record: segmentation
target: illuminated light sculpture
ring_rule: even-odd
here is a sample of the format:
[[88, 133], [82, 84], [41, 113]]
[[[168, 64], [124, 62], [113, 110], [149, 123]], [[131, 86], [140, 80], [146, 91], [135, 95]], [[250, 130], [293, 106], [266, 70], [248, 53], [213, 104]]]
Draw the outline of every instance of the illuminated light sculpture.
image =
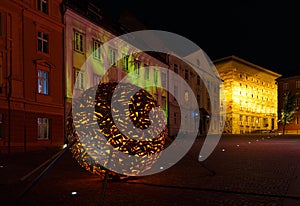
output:
[[[157, 106], [157, 101], [145, 90], [139, 88], [137, 92], [131, 97], [128, 103], [128, 96], [129, 90], [136, 91], [138, 87], [128, 83], [102, 83], [98, 85], [96, 93], [94, 89], [88, 89], [82, 94], [87, 96], [88, 101], [92, 101], [95, 108], [93, 114], [86, 114], [84, 106], [87, 102], [75, 102], [74, 106], [81, 112], [77, 112], [73, 118], [71, 112], [67, 119], [67, 125], [68, 141], [71, 142], [77, 139], [77, 142], [70, 148], [73, 155], [80, 165], [93, 174], [104, 175], [106, 164], [102, 165], [95, 160], [100, 157], [106, 157], [113, 154], [109, 147], [110, 145], [116, 150], [128, 155], [132, 155], [140, 157], [138, 162], [131, 162], [131, 171], [123, 171], [127, 174], [137, 174], [150, 168], [155, 163], [155, 159], [147, 158], [152, 155], [160, 153], [165, 147], [167, 134], [164, 119], [164, 113], [155, 111], [150, 120], [149, 114]], [[123, 121], [117, 125], [128, 130], [127, 136], [121, 132], [114, 122], [112, 115], [112, 111], [111, 105], [113, 105], [113, 101], [117, 101], [122, 104], [127, 106], [128, 110], [125, 117], [122, 117], [127, 121]], [[87, 134], [78, 134], [74, 125], [76, 119], [76, 127], [88, 128], [90, 124], [97, 124], [100, 131], [107, 141], [101, 141], [99, 135], [95, 132], [91, 130], [84, 130]], [[121, 98], [111, 100], [117, 86], [120, 88], [125, 87], [121, 94]], [[164, 128], [162, 131], [154, 131], [157, 129], [147, 130], [153, 121]], [[134, 127], [139, 128], [138, 137], [130, 136], [130, 128]], [[115, 158], [113, 156], [108, 159], [110, 165], [115, 164], [118, 160], [118, 164], [122, 163], [122, 159]], [[88, 138], [87, 141], [79, 141], [80, 137]], [[118, 176], [115, 172], [109, 171], [109, 175]], [[118, 118], [118, 111], [114, 111], [114, 118]], [[90, 154], [98, 155], [97, 158], [91, 156]], [[141, 140], [137, 138], [145, 137]], [[94, 140], [89, 142], [89, 139]], [[158, 134], [157, 136], [153, 134]]]

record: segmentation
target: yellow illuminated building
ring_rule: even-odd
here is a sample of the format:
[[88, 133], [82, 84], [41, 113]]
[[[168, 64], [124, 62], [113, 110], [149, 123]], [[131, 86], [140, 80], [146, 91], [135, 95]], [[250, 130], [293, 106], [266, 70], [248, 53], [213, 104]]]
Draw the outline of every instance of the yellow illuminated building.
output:
[[282, 75], [274, 72], [249, 62], [235, 56], [231, 56], [213, 61], [224, 83], [224, 90], [226, 101], [226, 121], [223, 133], [236, 134], [242, 134], [249, 133], [260, 130], [264, 131], [277, 129], [277, 86], [276, 79]]

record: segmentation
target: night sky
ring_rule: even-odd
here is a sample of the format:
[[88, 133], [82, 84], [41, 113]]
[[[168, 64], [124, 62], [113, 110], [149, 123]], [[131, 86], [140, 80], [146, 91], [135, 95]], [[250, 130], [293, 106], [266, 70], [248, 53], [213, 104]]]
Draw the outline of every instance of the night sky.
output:
[[276, 2], [268, 3], [264, 1], [252, 0], [254, 1], [218, 1], [214, 0], [200, 1], [196, 4], [197, 1], [182, 1], [181, 5], [173, 1], [156, 1], [129, 0], [120, 2], [112, 1], [102, 1], [101, 6], [115, 15], [117, 15], [127, 10], [133, 13], [144, 23], [147, 28], [172, 32], [188, 38], [195, 43], [207, 53], [211, 60], [215, 60], [226, 56], [235, 55], [256, 64], [284, 75], [300, 74], [300, 30], [299, 32], [300, 22], [299, 8], [296, 3]]

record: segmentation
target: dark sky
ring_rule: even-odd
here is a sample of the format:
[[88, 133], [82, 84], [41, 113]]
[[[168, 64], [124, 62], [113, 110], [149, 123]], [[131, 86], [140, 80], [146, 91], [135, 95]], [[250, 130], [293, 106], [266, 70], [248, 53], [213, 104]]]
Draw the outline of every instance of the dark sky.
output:
[[294, 3], [289, 3], [285, 1], [268, 3], [265, 1], [254, 0], [250, 1], [219, 1], [215, 0], [199, 1], [181, 1], [181, 3], [174, 3], [177, 1], [171, 1], [155, 0], [149, 1], [137, 0], [117, 1], [102, 1], [102, 7], [104, 5], [110, 12], [119, 13], [123, 11], [128, 10], [135, 14], [149, 29], [163, 30], [175, 33], [183, 36], [189, 39], [195, 43], [206, 52], [209, 57], [213, 60], [231, 55], [235, 55], [256, 64], [284, 75], [290, 75], [291, 73], [300, 74], [300, 14], [299, 7]]

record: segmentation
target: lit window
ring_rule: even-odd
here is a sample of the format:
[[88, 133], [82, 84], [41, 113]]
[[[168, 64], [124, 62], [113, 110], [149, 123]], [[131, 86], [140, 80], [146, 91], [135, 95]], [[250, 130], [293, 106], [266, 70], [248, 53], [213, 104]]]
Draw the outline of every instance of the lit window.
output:
[[117, 65], [116, 58], [116, 50], [111, 48], [110, 47], [109, 54], [109, 64], [115, 66]]
[[38, 93], [41, 94], [48, 94], [49, 75], [47, 71], [39, 70], [38, 71]]
[[38, 10], [46, 14], [48, 14], [48, 0], [38, 0]]
[[123, 59], [122, 57], [123, 63], [123, 69], [127, 71], [128, 71], [129, 67], [129, 56], [126, 55], [128, 54], [124, 54], [122, 55]]
[[296, 89], [300, 89], [300, 81], [296, 81]]
[[41, 52], [49, 54], [47, 53], [49, 53], [49, 49], [48, 34], [39, 31], [38, 34], [38, 51]]
[[39, 118], [37, 119], [38, 127], [38, 139], [49, 139], [49, 122], [50, 122], [48, 118]]
[[83, 34], [77, 31], [75, 31], [74, 36], [74, 47], [75, 51], [82, 52], [83, 52]]
[[154, 69], [154, 82], [157, 86], [158, 80], [158, 70], [156, 69]]
[[166, 97], [162, 96], [162, 101], [161, 106], [162, 104], [162, 108], [165, 112], [167, 109], [167, 104]]
[[185, 102], [188, 103], [189, 99], [189, 95], [188, 91], [185, 91], [184, 96]]
[[80, 90], [84, 89], [84, 73], [78, 69], [74, 69], [74, 81], [75, 85], [74, 85], [76, 89], [82, 89]]
[[145, 69], [145, 79], [148, 80], [150, 79], [150, 74], [149, 69], [147, 66]]
[[134, 64], [134, 71], [136, 75], [139, 75], [140, 73], [140, 64], [142, 64], [138, 61], [135, 61]]
[[100, 42], [96, 40], [94, 40], [93, 43], [93, 57], [96, 59], [100, 60], [101, 58], [101, 52], [100, 50], [101, 42]]
[[296, 124], [300, 124], [300, 116], [297, 116], [296, 119]]

